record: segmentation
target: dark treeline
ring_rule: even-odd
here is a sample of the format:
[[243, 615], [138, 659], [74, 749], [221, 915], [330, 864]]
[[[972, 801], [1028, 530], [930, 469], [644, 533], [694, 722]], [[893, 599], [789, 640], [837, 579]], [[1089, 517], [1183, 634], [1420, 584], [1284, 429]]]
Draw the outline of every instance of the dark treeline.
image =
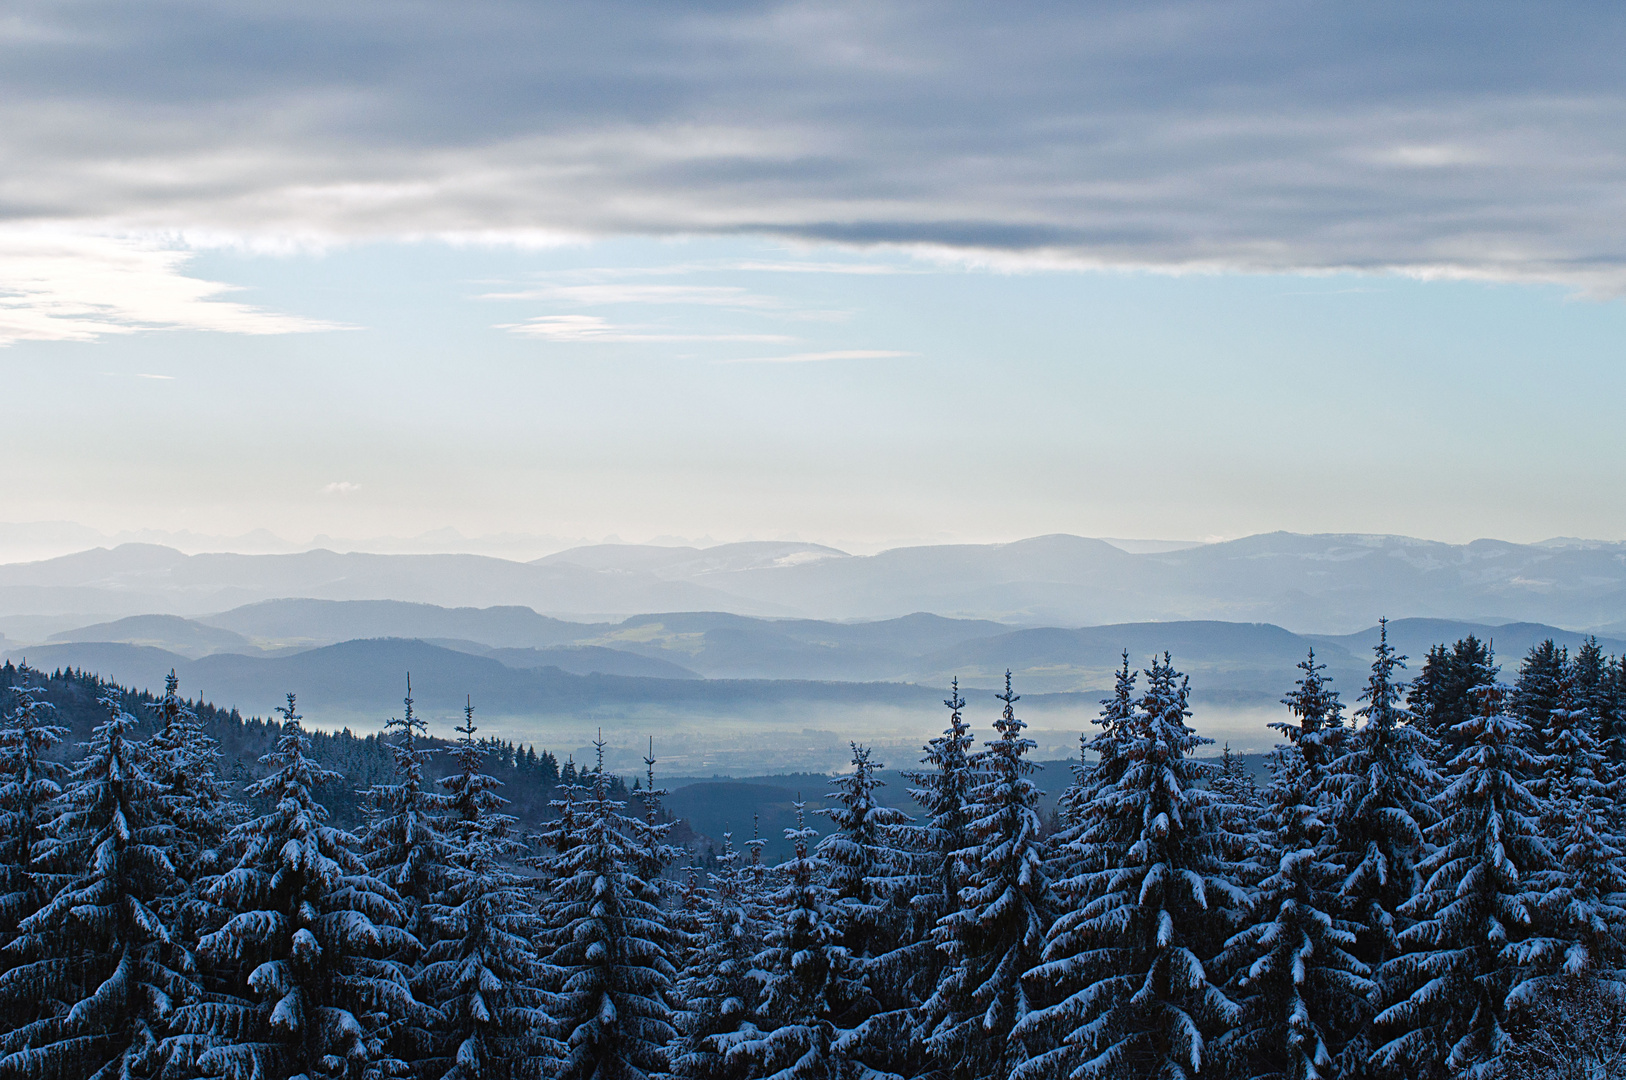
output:
[[[583, 765], [479, 738], [471, 706], [454, 743], [430, 740], [410, 701], [379, 737], [306, 733], [291, 694], [279, 722], [251, 720], [182, 700], [172, 678], [164, 696], [135, 695], [81, 674], [5, 669], [9, 696], [0, 745], [0, 1077], [476, 1078], [767, 1080], [1049, 1080], [1053, 1078], [1386, 1078], [1620, 1076], [1626, 1068], [1626, 820], [1626, 661], [1542, 644], [1505, 684], [1489, 645], [1471, 638], [1430, 651], [1411, 682], [1384, 634], [1351, 714], [1312, 653], [1300, 666], [1262, 788], [1234, 763], [1198, 759], [1186, 681], [1166, 654], [1138, 672], [1125, 660], [1081, 753], [1055, 829], [1041, 829], [1031, 749], [1008, 678], [991, 739], [973, 739], [960, 694], [910, 779], [914, 814], [883, 804], [871, 752], [857, 744], [818, 824], [801, 815], [786, 862], [767, 865], [760, 840], [727, 838], [704, 869], [679, 847], [650, 759], [632, 791], [597, 760]], [[547, 794], [521, 818], [509, 794]]]
[[[153, 707], [161, 699], [149, 692], [124, 689], [87, 672], [63, 668], [50, 673], [34, 672], [32, 680], [69, 734], [46, 755], [53, 760], [69, 761], [107, 715], [103, 698], [113, 694], [124, 709], [136, 718], [138, 733], [148, 734], [161, 722]], [[307, 731], [312, 759], [345, 776], [345, 782], [324, 789], [324, 802], [337, 824], [355, 828], [365, 819], [365, 793], [394, 774], [392, 751], [381, 733], [358, 735], [345, 728], [339, 732]], [[478, 744], [487, 751], [486, 770], [503, 783], [510, 810], [524, 825], [536, 825], [546, 818], [562, 770], [572, 774], [577, 766], [567, 757], [563, 765], [553, 752], [509, 741], [481, 738]], [[220, 709], [209, 703], [186, 699], [180, 703], [194, 714], [217, 746], [216, 770], [235, 791], [262, 775], [261, 759], [275, 746], [282, 726], [274, 719], [244, 718], [237, 709]], [[426, 736], [424, 745], [434, 752], [426, 764], [425, 777], [432, 783], [454, 772], [450, 741]], [[0, 666], [0, 702], [19, 681], [18, 667], [9, 661]]]

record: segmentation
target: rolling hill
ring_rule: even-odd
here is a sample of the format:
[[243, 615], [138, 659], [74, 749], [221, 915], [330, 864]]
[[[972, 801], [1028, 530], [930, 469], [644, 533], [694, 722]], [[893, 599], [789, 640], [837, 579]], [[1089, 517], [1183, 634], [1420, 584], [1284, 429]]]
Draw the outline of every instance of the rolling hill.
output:
[[[39, 562], [0, 565], [0, 616], [83, 613], [88, 623], [137, 614], [207, 615], [262, 601], [288, 599], [393, 601], [456, 608], [520, 607], [540, 617], [611, 623], [634, 614], [709, 611], [738, 615], [843, 621], [890, 619], [918, 612], [1028, 626], [1078, 626], [1150, 621], [1270, 622], [1300, 632], [1340, 635], [1371, 625], [1378, 616], [1463, 620], [1477, 623], [1538, 622], [1577, 630], [1612, 626], [1626, 619], [1626, 544], [1575, 541], [1517, 544], [1486, 539], [1457, 545], [1393, 536], [1269, 533], [1222, 543], [1133, 551], [1099, 540], [1059, 534], [1000, 544], [906, 547], [858, 557], [816, 544], [734, 544], [702, 549], [596, 544], [526, 563], [473, 555], [382, 555], [313, 551], [290, 555], [183, 554], [168, 548], [133, 543]], [[411, 634], [481, 640], [449, 626]], [[521, 648], [563, 642], [528, 640], [502, 643]], [[256, 616], [267, 629], [275, 620], [272, 612]], [[252, 637], [243, 625], [214, 624]]]

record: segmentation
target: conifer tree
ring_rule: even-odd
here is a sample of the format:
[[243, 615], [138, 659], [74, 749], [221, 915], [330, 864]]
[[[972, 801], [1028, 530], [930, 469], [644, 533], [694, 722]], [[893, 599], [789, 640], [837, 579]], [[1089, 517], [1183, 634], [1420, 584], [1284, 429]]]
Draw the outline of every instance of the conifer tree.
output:
[[438, 1011], [436, 1055], [426, 1073], [452, 1080], [509, 1080], [543, 1076], [543, 1063], [550, 1055], [546, 1032], [550, 1025], [537, 984], [538, 962], [532, 942], [543, 927], [529, 903], [522, 879], [511, 869], [510, 860], [524, 847], [514, 834], [514, 819], [501, 811], [508, 801], [495, 792], [501, 782], [482, 772], [487, 750], [474, 740], [473, 706], [469, 702], [452, 756], [458, 771], [440, 781], [446, 790], [445, 825], [453, 855], [445, 870], [445, 887], [437, 902], [427, 906], [435, 933], [416, 984], [421, 998]]
[[765, 838], [760, 835], [759, 814], [753, 814], [752, 838], [747, 841], [740, 887], [740, 895], [752, 940], [759, 942], [764, 939], [775, 915], [769, 910], [771, 871], [764, 859]]
[[887, 906], [884, 896], [885, 880], [898, 871], [897, 855], [889, 839], [891, 831], [911, 820], [905, 812], [880, 804], [875, 792], [885, 784], [875, 775], [886, 766], [872, 760], [870, 748], [852, 742], [852, 772], [835, 777], [834, 790], [826, 796], [834, 803], [818, 813], [829, 818], [834, 830], [819, 842], [818, 853], [830, 866], [830, 884], [833, 894], [833, 915], [844, 946], [856, 957], [870, 956], [881, 935], [895, 934], [895, 928], [883, 925]]
[[745, 1080], [750, 1075], [751, 1059], [736, 1049], [761, 1037], [756, 1021], [758, 986], [752, 975], [755, 949], [743, 895], [749, 881], [729, 833], [725, 833], [716, 871], [709, 875], [710, 887], [702, 898], [698, 939], [675, 985], [675, 998], [681, 1005], [677, 1018], [678, 1036], [672, 1048], [671, 1075], [684, 1080]]
[[1344, 1033], [1364, 1016], [1366, 999], [1375, 990], [1368, 968], [1351, 954], [1356, 935], [1338, 908], [1339, 871], [1322, 841], [1327, 825], [1327, 761], [1341, 731], [1337, 693], [1325, 684], [1313, 653], [1299, 666], [1305, 675], [1285, 700], [1296, 721], [1271, 724], [1288, 739], [1271, 756], [1272, 781], [1266, 795], [1267, 848], [1275, 861], [1272, 873], [1259, 885], [1254, 903], [1256, 922], [1228, 942], [1224, 964], [1237, 969], [1237, 997], [1243, 1006], [1243, 1020], [1229, 1041], [1232, 1052], [1249, 1066], [1249, 1075], [1307, 1080], [1331, 1076]]
[[1071, 766], [1074, 780], [1057, 800], [1064, 826], [1047, 841], [1047, 858], [1064, 918], [1086, 901], [1091, 872], [1122, 864], [1127, 854], [1127, 841], [1114, 845], [1098, 827], [1099, 798], [1113, 789], [1132, 762], [1128, 750], [1136, 731], [1136, 683], [1140, 673], [1130, 667], [1128, 652], [1123, 650], [1112, 697], [1100, 700], [1101, 710], [1091, 722], [1098, 729], [1094, 734], [1080, 733], [1080, 759]]
[[840, 1047], [845, 1055], [874, 1063], [890, 1061], [903, 1049], [904, 1010], [916, 1003], [907, 998], [907, 974], [875, 961], [896, 943], [907, 926], [908, 903], [893, 906], [891, 894], [892, 880], [905, 868], [903, 857], [893, 843], [896, 829], [911, 820], [903, 811], [881, 805], [875, 793], [883, 784], [875, 774], [886, 766], [872, 760], [870, 749], [853, 742], [852, 772], [837, 777], [827, 798], [833, 803], [818, 813], [829, 818], [835, 828], [818, 843], [817, 854], [828, 867], [832, 924], [857, 976], [855, 991], [836, 1025], [853, 1032]]
[[1599, 700], [1597, 710], [1600, 720], [1600, 745], [1611, 765], [1618, 770], [1626, 765], [1626, 655], [1614, 658], [1606, 667], [1597, 689]]
[[901, 1065], [905, 1074], [916, 1075], [926, 1067], [920, 1032], [914, 1030], [920, 1019], [918, 1007], [933, 996], [947, 959], [937, 942], [951, 933], [941, 922], [960, 907], [960, 891], [970, 873], [960, 855], [972, 845], [970, 811], [976, 778], [971, 759], [976, 744], [963, 717], [964, 701], [955, 678], [945, 704], [950, 710], [949, 723], [943, 734], [928, 741], [921, 762], [925, 768], [903, 773], [912, 785], [909, 793], [924, 813], [923, 821], [895, 824], [888, 829], [907, 864], [907, 872], [887, 880], [892, 905], [908, 913], [899, 930], [896, 948], [876, 958], [870, 965], [884, 983], [896, 989], [908, 1006], [898, 1005], [895, 1019], [905, 1026], [895, 1030], [899, 1048], [910, 1059]]
[[530, 860], [544, 875], [542, 884], [545, 888], [553, 880], [552, 876], [562, 865], [559, 858], [578, 842], [580, 829], [578, 809], [583, 795], [590, 789], [579, 782], [576, 770], [572, 764], [556, 789], [557, 795], [548, 803], [554, 814], [536, 838], [552, 850], [553, 856], [544, 855]]
[[1626, 671], [1626, 656], [1617, 661], [1605, 655], [1594, 636], [1589, 636], [1575, 652], [1570, 668], [1575, 680], [1574, 696], [1576, 706], [1585, 709], [1591, 720], [1599, 748], [1613, 766], [1626, 760], [1626, 700], [1623, 696], [1626, 683], [1621, 677]]
[[766, 944], [754, 961], [762, 982], [762, 1032], [754, 1036], [744, 1031], [727, 1040], [728, 1055], [749, 1061], [752, 1075], [777, 1080], [843, 1080], [854, 1075], [857, 1067], [839, 1047], [843, 1033], [836, 1019], [847, 1013], [861, 989], [860, 974], [839, 939], [839, 930], [831, 919], [832, 892], [824, 883], [830, 868], [809, 844], [818, 833], [806, 824], [805, 803], [797, 799], [795, 827], [784, 831], [794, 855], [775, 869], [781, 884], [769, 901], [778, 918], [769, 929]]
[[205, 732], [196, 712], [179, 695], [178, 680], [173, 669], [165, 678], [165, 692], [160, 700], [148, 706], [160, 728], [149, 740], [153, 777], [167, 788], [166, 803], [177, 830], [178, 857], [189, 865], [200, 860], [203, 872], [214, 864], [217, 849], [231, 823], [232, 805], [216, 770], [220, 754], [217, 741]]
[[1064, 826], [1046, 841], [1048, 871], [1054, 884], [1060, 919], [1076, 918], [1076, 909], [1087, 900], [1091, 873], [1110, 865], [1120, 865], [1127, 853], [1127, 844], [1119, 844], [1114, 851], [1107, 835], [1099, 829], [1098, 799], [1117, 784], [1131, 763], [1127, 750], [1135, 731], [1136, 701], [1135, 686], [1139, 672], [1131, 670], [1126, 649], [1116, 676], [1114, 695], [1100, 701], [1102, 708], [1091, 723], [1099, 729], [1093, 735], [1081, 732], [1079, 760], [1072, 765], [1073, 781], [1057, 800]]
[[424, 720], [415, 714], [409, 674], [402, 717], [388, 719], [383, 730], [394, 764], [394, 784], [375, 785], [368, 793], [372, 818], [363, 839], [366, 864], [375, 876], [396, 892], [406, 906], [406, 926], [413, 939], [400, 959], [410, 967], [418, 951], [431, 943], [432, 926], [426, 909], [442, 888], [451, 852], [439, 826], [447, 804], [445, 795], [426, 789], [423, 770], [434, 752], [423, 744], [428, 732]]
[[544, 1000], [556, 1026], [560, 1057], [549, 1069], [554, 1080], [641, 1080], [666, 1069], [666, 1048], [674, 1034], [669, 999], [677, 941], [649, 883], [638, 875], [643, 849], [636, 839], [639, 822], [623, 814], [625, 803], [612, 797], [612, 777], [603, 769], [603, 740], [598, 740], [598, 766], [586, 776], [589, 797], [575, 807], [576, 827], [557, 859], [542, 917], [546, 926], [544, 972], [549, 991]]
[[1218, 820], [1226, 832], [1234, 834], [1246, 842], [1260, 843], [1257, 837], [1261, 827], [1261, 813], [1267, 801], [1244, 764], [1232, 751], [1227, 741], [1223, 748], [1219, 764], [1207, 781], [1207, 787], [1213, 793]]
[[[1080, 909], [1088, 901], [1094, 873], [1110, 865], [1121, 865], [1129, 846], [1117, 823], [1102, 821], [1103, 794], [1112, 791], [1132, 763], [1130, 748], [1135, 732], [1136, 703], [1135, 684], [1139, 673], [1131, 670], [1126, 649], [1116, 676], [1114, 696], [1101, 700], [1101, 712], [1091, 722], [1099, 729], [1094, 735], [1080, 734], [1080, 761], [1073, 766], [1074, 780], [1059, 800], [1067, 825], [1046, 843], [1059, 914], [1047, 933], [1047, 959], [1055, 960], [1066, 947], [1053, 943], [1070, 934], [1081, 919]], [[1029, 1020], [1040, 1055], [1034, 1067], [1054, 1071], [1065, 1069], [1064, 1052], [1051, 1045], [1064, 1036], [1066, 1002], [1053, 1001], [1067, 993], [1062, 981], [1068, 976], [1060, 971], [1053, 978], [1036, 968], [1029, 976], [1038, 979], [1039, 1010]]]
[[1130, 668], [1127, 650], [1123, 651], [1112, 697], [1100, 701], [1102, 708], [1092, 723], [1099, 729], [1092, 737], [1082, 733], [1080, 760], [1074, 768], [1074, 782], [1062, 796], [1071, 826], [1053, 840], [1057, 868], [1062, 870], [1066, 885], [1057, 884], [1073, 907], [1083, 898], [1087, 880], [1083, 875], [1120, 864], [1127, 855], [1129, 840], [1116, 829], [1098, 830], [1099, 802], [1104, 793], [1111, 793], [1132, 763], [1129, 753], [1137, 734], [1135, 686], [1140, 673]]
[[219, 743], [206, 733], [195, 711], [179, 696], [177, 675], [173, 669], [166, 677], [163, 697], [148, 706], [159, 729], [147, 744], [151, 775], [163, 788], [162, 804], [176, 831], [168, 855], [185, 886], [184, 893], [167, 905], [166, 918], [172, 929], [188, 940], [194, 939], [214, 914], [202, 895], [209, 881], [221, 868], [223, 840], [241, 815], [241, 807], [228, 797], [227, 786], [218, 776]]
[[[1338, 691], [1332, 688], [1323, 673], [1328, 665], [1317, 662], [1312, 648], [1297, 668], [1304, 674], [1282, 701], [1293, 715], [1294, 721], [1273, 723], [1271, 727], [1282, 734], [1303, 763], [1312, 789], [1320, 785], [1332, 760], [1342, 752], [1349, 733], [1343, 718], [1343, 705]], [[1386, 623], [1380, 633], [1386, 636]]]
[[961, 888], [960, 907], [941, 922], [940, 946], [952, 962], [924, 1010], [931, 1027], [926, 1047], [943, 1075], [955, 1078], [1004, 1078], [1027, 1056], [1012, 1032], [1030, 1010], [1021, 977], [1037, 963], [1056, 901], [1045, 871], [1037, 807], [1039, 790], [1029, 776], [1036, 767], [1027, 757], [1036, 744], [1022, 733], [1027, 725], [1015, 715], [1011, 676], [1007, 671], [1001, 718], [995, 722], [996, 737], [970, 761], [978, 779], [969, 809], [971, 842], [958, 856], [967, 869], [967, 883]]
[[[68, 728], [55, 722], [55, 707], [46, 700], [46, 688], [33, 684], [37, 673], [24, 663], [17, 668], [13, 690], [15, 705], [0, 726], [0, 972], [16, 962], [16, 954], [4, 949], [15, 935], [17, 926], [48, 899], [48, 887], [34, 861], [52, 814], [51, 805], [61, 793], [60, 783], [68, 770], [48, 755], [68, 736]], [[38, 1002], [16, 1001], [19, 1011], [0, 1013], [0, 1025], [15, 1028], [36, 1011]]]
[[1536, 756], [1545, 754], [1549, 735], [1548, 724], [1558, 703], [1570, 670], [1570, 664], [1567, 652], [1550, 638], [1531, 648], [1521, 665], [1518, 678], [1511, 696], [1511, 708], [1525, 726], [1525, 749]]
[[176, 833], [163, 811], [164, 788], [149, 775], [145, 746], [129, 740], [137, 722], [123, 708], [118, 695], [110, 691], [99, 701], [109, 717], [95, 729], [84, 759], [74, 769], [42, 847], [41, 861], [53, 867], [66, 883], [52, 901], [23, 920], [8, 950], [28, 960], [4, 974], [2, 992], [52, 1006], [43, 1015], [0, 1036], [0, 1077], [105, 1078], [154, 1075], [161, 1064], [159, 1049], [172, 1010], [193, 996], [190, 958], [172, 938], [159, 913], [161, 903], [182, 887], [166, 853]]
[[1448, 648], [1442, 644], [1431, 649], [1407, 700], [1411, 723], [1429, 737], [1435, 765], [1443, 769], [1463, 748], [1453, 732], [1473, 714], [1472, 693], [1476, 687], [1497, 683], [1498, 671], [1490, 645], [1471, 634]]
[[1149, 681], [1132, 718], [1111, 724], [1114, 783], [1100, 786], [1089, 804], [1077, 862], [1084, 869], [1068, 891], [1085, 901], [1058, 918], [1047, 939], [1043, 963], [1030, 972], [1028, 981], [1049, 1003], [1021, 1022], [1016, 1032], [1037, 1053], [1011, 1075], [1023, 1080], [1124, 1076], [1193, 1077], [1206, 1067], [1212, 1041], [1237, 1019], [1238, 1011], [1207, 970], [1247, 897], [1231, 880], [1236, 869], [1227, 860], [1215, 798], [1200, 785], [1214, 770], [1190, 755], [1206, 741], [1189, 728], [1188, 685], [1166, 655], [1145, 672]]
[[404, 1065], [387, 1053], [386, 1041], [394, 1026], [422, 1016], [405, 975], [387, 959], [408, 946], [403, 902], [392, 888], [367, 873], [356, 836], [327, 824], [328, 810], [316, 799], [316, 788], [343, 778], [313, 761], [290, 693], [275, 748], [260, 760], [271, 772], [245, 791], [270, 809], [236, 827], [228, 839], [242, 855], [211, 887], [208, 899], [233, 913], [224, 927], [200, 939], [199, 950], [227, 980], [227, 991], [177, 1012], [185, 1047], [202, 1075], [239, 1079], [304, 1076], [311, 1080], [372, 1080], [398, 1074]]
[[[1400, 952], [1398, 935], [1408, 921], [1400, 911], [1422, 885], [1417, 866], [1426, 846], [1423, 831], [1440, 818], [1429, 801], [1439, 779], [1430, 763], [1432, 744], [1402, 702], [1406, 684], [1395, 676], [1405, 662], [1387, 641], [1387, 620], [1380, 620], [1380, 637], [1346, 752], [1329, 764], [1329, 789], [1332, 799], [1331, 837], [1322, 840], [1340, 874], [1339, 899], [1341, 914], [1352, 922], [1357, 939], [1351, 953], [1369, 972], [1381, 976], [1381, 966]], [[1371, 1049], [1364, 1022], [1354, 1023], [1339, 1065], [1346, 1076], [1364, 1075]]]
[[1486, 684], [1474, 690], [1478, 712], [1453, 731], [1453, 741], [1465, 746], [1449, 764], [1450, 784], [1438, 799], [1445, 815], [1427, 834], [1437, 846], [1418, 866], [1428, 879], [1400, 910], [1415, 921], [1397, 937], [1404, 952], [1385, 966], [1384, 979], [1391, 1004], [1376, 1018], [1376, 1028], [1389, 1039], [1376, 1053], [1379, 1064], [1408, 1077], [1489, 1076], [1497, 1058], [1514, 1046], [1505, 1028], [1509, 996], [1519, 984], [1538, 898], [1532, 886], [1536, 875], [1547, 869], [1551, 858], [1538, 832], [1539, 803], [1525, 785], [1535, 760], [1522, 748], [1524, 724], [1507, 711], [1507, 687]]
[[1536, 880], [1541, 931], [1552, 936], [1545, 949], [1533, 949], [1523, 959], [1536, 975], [1525, 989], [1526, 993], [1561, 992], [1553, 983], [1583, 979], [1602, 983], [1610, 994], [1626, 995], [1626, 883], [1626, 837], [1621, 836], [1614, 807], [1620, 789], [1596, 737], [1597, 719], [1588, 707], [1589, 689], [1580, 676], [1579, 662], [1566, 673], [1547, 721], [1547, 754], [1539, 760], [1539, 777], [1529, 786], [1542, 796], [1543, 834], [1551, 841], [1553, 862]]
[[642, 820], [636, 822], [632, 830], [640, 852], [637, 868], [639, 876], [649, 890], [649, 898], [659, 906], [665, 896], [664, 878], [668, 869], [678, 857], [678, 851], [667, 839], [675, 822], [662, 820], [661, 801], [669, 792], [655, 786], [653, 740], [651, 736], [648, 753], [644, 759], [646, 774], [644, 787], [635, 793], [643, 811]]

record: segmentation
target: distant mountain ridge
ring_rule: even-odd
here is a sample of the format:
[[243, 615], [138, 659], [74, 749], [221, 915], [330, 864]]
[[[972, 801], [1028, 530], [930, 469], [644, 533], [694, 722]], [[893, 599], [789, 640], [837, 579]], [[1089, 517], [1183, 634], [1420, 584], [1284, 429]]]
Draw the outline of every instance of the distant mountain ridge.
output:
[[[410, 613], [420, 627], [455, 625], [471, 638], [381, 636], [329, 642], [313, 631], [310, 646], [263, 649], [248, 637], [256, 629], [287, 630], [288, 605], [278, 603], [226, 614], [248, 634], [231, 634], [246, 646], [188, 656], [182, 648], [216, 628], [172, 617], [134, 619], [56, 635], [60, 641], [7, 649], [6, 655], [45, 667], [74, 666], [141, 688], [157, 688], [170, 667], [217, 703], [266, 710], [290, 689], [337, 709], [363, 711], [394, 700], [401, 677], [409, 670], [430, 700], [451, 709], [472, 693], [485, 708], [512, 715], [601, 715], [606, 709], [742, 715], [792, 701], [932, 709], [950, 680], [987, 691], [1000, 685], [1007, 668], [1033, 706], [1092, 710], [1108, 690], [1125, 651], [1136, 670], [1165, 650], [1191, 677], [1197, 703], [1272, 708], [1293, 684], [1297, 665], [1312, 648], [1350, 702], [1365, 680], [1377, 628], [1346, 636], [1299, 635], [1273, 624], [1202, 621], [1133, 623], [1083, 628], [1020, 628], [919, 614], [873, 624], [761, 619], [714, 613], [638, 616], [618, 624], [571, 624], [548, 619], [531, 622], [542, 643], [512, 645], [528, 621], [510, 608], [481, 611], [414, 608]], [[1533, 622], [1495, 625], [1404, 618], [1389, 622], [1390, 642], [1417, 667], [1430, 646], [1473, 634], [1492, 643], [1509, 675], [1531, 646], [1548, 638], [1574, 650], [1585, 638], [1577, 633]], [[327, 628], [361, 625], [380, 609], [371, 602], [356, 602], [361, 611], [352, 618], [341, 601]], [[124, 641], [86, 641], [85, 636], [122, 627], [134, 630]], [[171, 648], [147, 635], [162, 627], [176, 631], [182, 644]], [[1606, 652], [1626, 655], [1626, 639], [1598, 638]], [[336, 606], [326, 602], [303, 610], [332, 613]]]
[[706, 611], [748, 616], [833, 620], [884, 619], [920, 612], [1030, 626], [1072, 626], [1183, 620], [1270, 623], [1302, 632], [1342, 635], [1370, 625], [1379, 616], [1451, 619], [1489, 624], [1523, 620], [1578, 630], [1626, 624], [1626, 544], [1560, 541], [1521, 545], [1485, 539], [1460, 546], [1395, 536], [1270, 534], [1221, 543], [1132, 553], [1108, 542], [1061, 534], [1001, 544], [907, 547], [856, 557], [822, 545], [781, 542], [719, 545], [711, 548], [599, 545], [574, 549], [526, 563], [473, 555], [378, 555], [316, 551], [290, 555], [186, 555], [161, 546], [130, 544], [33, 563], [0, 565], [0, 616], [82, 613], [100, 620], [155, 613], [199, 616], [273, 599], [395, 601], [452, 608], [505, 606], [532, 610], [529, 617], [611, 621], [635, 614]]
[[410, 672], [420, 712], [453, 717], [470, 696], [487, 717], [620, 717], [640, 711], [746, 716], [800, 702], [917, 708], [931, 706], [940, 692], [901, 683], [822, 682], [807, 680], [718, 680], [570, 673], [555, 667], [515, 668], [488, 657], [409, 639], [361, 639], [273, 657], [218, 653], [194, 660], [153, 647], [115, 643], [77, 643], [37, 647], [6, 654], [47, 671], [69, 665], [133, 687], [162, 687], [164, 673], [174, 669], [190, 692], [213, 703], [234, 706], [246, 714], [266, 716], [292, 690], [318, 723], [324, 710], [344, 716], [374, 714], [379, 725], [400, 702], [406, 674]]

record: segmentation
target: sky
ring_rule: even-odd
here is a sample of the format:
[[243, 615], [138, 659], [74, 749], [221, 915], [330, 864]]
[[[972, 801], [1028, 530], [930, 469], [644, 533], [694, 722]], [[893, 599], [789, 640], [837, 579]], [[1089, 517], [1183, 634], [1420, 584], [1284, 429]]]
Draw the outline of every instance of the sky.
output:
[[1619, 423], [1626, 294], [1626, 11], [1595, 4], [696, 4], [55, 2], [0, 9], [0, 455], [7, 467], [0, 559], [70, 549], [100, 535], [189, 535], [195, 548], [242, 546], [254, 531], [361, 545], [426, 534], [426, 546], [541, 552], [580, 541], [803, 539], [865, 552], [901, 543], [1006, 540], [1052, 532], [1200, 540], [1268, 531], [1401, 533], [1438, 539], [1626, 538], [1626, 438]]

